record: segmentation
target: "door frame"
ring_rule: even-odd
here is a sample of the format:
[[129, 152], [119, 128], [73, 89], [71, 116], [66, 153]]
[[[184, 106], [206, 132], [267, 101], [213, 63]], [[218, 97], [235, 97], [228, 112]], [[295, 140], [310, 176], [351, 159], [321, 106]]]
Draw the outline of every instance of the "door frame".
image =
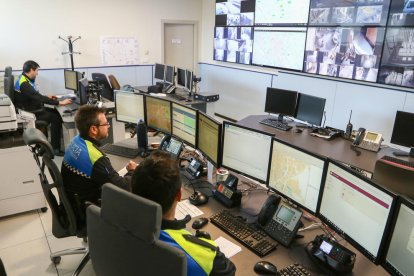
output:
[[180, 25], [193, 25], [193, 31], [194, 31], [193, 35], [194, 39], [193, 44], [194, 49], [193, 58], [193, 71], [196, 73], [198, 61], [198, 21], [184, 20], [163, 20], [165, 19], [161, 20], [161, 62], [165, 64], [165, 43], [164, 39], [165, 35], [165, 25], [173, 24]]

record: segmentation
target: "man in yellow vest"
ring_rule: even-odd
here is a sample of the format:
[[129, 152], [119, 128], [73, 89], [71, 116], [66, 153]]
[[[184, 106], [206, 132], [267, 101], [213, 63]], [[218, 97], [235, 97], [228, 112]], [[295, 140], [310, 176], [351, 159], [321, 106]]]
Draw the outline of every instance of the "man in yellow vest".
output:
[[177, 204], [181, 199], [182, 194], [181, 189], [181, 181], [179, 165], [177, 161], [172, 159], [168, 153], [159, 151], [155, 151], [147, 158], [135, 169], [131, 183], [133, 193], [156, 202], [161, 205], [162, 209], [163, 217], [161, 228], [160, 240], [165, 242], [185, 252], [187, 257], [187, 275], [235, 275], [236, 269], [234, 265], [217, 247], [214, 241], [203, 238], [197, 238], [191, 235], [191, 233], [185, 229], [187, 220], [175, 220], [175, 213]]

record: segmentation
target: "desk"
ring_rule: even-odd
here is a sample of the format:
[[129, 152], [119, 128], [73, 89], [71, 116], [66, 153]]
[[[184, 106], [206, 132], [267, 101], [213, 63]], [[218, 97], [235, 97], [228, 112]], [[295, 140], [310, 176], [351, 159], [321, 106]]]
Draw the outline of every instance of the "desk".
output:
[[260, 123], [260, 121], [268, 117], [268, 115], [251, 115], [236, 123], [250, 128], [263, 131], [274, 134], [276, 138], [298, 147], [303, 148], [322, 156], [328, 157], [333, 159], [359, 168], [372, 173], [374, 171], [375, 163], [380, 158], [385, 155], [392, 155], [393, 149], [389, 148], [383, 148], [377, 153], [361, 149], [361, 155], [357, 156], [355, 152], [350, 148], [351, 142], [342, 138], [338, 137], [331, 140], [327, 140], [309, 135], [311, 129], [304, 129], [302, 133], [297, 133], [294, 131], [284, 131], [273, 128]]
[[[293, 263], [299, 263], [309, 270], [312, 275], [325, 275], [321, 271], [316, 268], [308, 257], [304, 249], [306, 244], [314, 239], [315, 236], [321, 234], [321, 230], [317, 229], [303, 232], [304, 238], [293, 242], [291, 248], [286, 248], [281, 245], [274, 251], [263, 258], [259, 257], [212, 224], [208, 223], [203, 229], [211, 234], [213, 241], [221, 236], [240, 246], [243, 250], [231, 258], [237, 269], [236, 275], [256, 275], [253, 271], [253, 266], [260, 260], [265, 260], [274, 264], [280, 269]], [[357, 254], [356, 262], [353, 271], [350, 275], [372, 275], [379, 276], [388, 274], [381, 266], [377, 266], [372, 263], [355, 249], [344, 241], [340, 242]], [[204, 213], [203, 217], [209, 217], [214, 214], [225, 208], [225, 207], [218, 202], [214, 198], [210, 198], [208, 204], [199, 207]], [[265, 192], [261, 191], [255, 191], [243, 196], [242, 206], [252, 197], [256, 197], [255, 200], [263, 203], [267, 197]], [[115, 170], [119, 170], [125, 166], [129, 159], [112, 155], [108, 155]], [[191, 232], [196, 232], [190, 227], [195, 218], [186, 225]], [[186, 187], [187, 191], [184, 194], [192, 193], [192, 187]], [[137, 158], [133, 161], [139, 162], [142, 158]], [[310, 223], [302, 219], [306, 225]]]

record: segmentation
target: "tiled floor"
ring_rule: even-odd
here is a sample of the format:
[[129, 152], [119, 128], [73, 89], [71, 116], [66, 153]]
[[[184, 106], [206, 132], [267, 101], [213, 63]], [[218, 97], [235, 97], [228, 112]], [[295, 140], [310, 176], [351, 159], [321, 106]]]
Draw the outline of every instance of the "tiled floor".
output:
[[[59, 275], [71, 275], [78, 265], [81, 259], [82, 255], [75, 255], [63, 256], [60, 263], [56, 265], [51, 262], [50, 257], [51, 252], [78, 247], [83, 247], [82, 240], [78, 238], [74, 237], [59, 239], [55, 238], [52, 234], [52, 219], [50, 209], [45, 213], [38, 210], [28, 212], [1, 218], [0, 219], [0, 256], [5, 266], [6, 270], [8, 276]], [[95, 275], [90, 261], [79, 275]], [[60, 168], [62, 158], [56, 157], [56, 162]]]

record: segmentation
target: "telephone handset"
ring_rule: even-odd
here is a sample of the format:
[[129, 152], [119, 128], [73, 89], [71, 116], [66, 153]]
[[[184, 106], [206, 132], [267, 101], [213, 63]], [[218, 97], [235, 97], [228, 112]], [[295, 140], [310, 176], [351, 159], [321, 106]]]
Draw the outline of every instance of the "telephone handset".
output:
[[171, 94], [175, 92], [176, 87], [174, 85], [170, 85], [169, 88], [168, 86], [166, 90], [165, 88], [165, 93], [167, 94]]
[[357, 147], [376, 152], [378, 152], [380, 148], [382, 141], [383, 141], [382, 134], [373, 132], [371, 131], [366, 131], [366, 129], [361, 127], [357, 131], [355, 139], [352, 145]]
[[288, 247], [296, 236], [297, 231], [302, 224], [300, 220], [302, 215], [301, 211], [286, 204], [282, 202], [280, 197], [276, 195], [270, 195], [264, 204], [259, 214], [258, 219], [258, 223], [265, 232], [274, 239], [283, 245]]
[[170, 135], [166, 134], [162, 139], [160, 143], [160, 149], [164, 151], [166, 151], [170, 153], [174, 159], [178, 159], [183, 147], [183, 143], [175, 139]]

